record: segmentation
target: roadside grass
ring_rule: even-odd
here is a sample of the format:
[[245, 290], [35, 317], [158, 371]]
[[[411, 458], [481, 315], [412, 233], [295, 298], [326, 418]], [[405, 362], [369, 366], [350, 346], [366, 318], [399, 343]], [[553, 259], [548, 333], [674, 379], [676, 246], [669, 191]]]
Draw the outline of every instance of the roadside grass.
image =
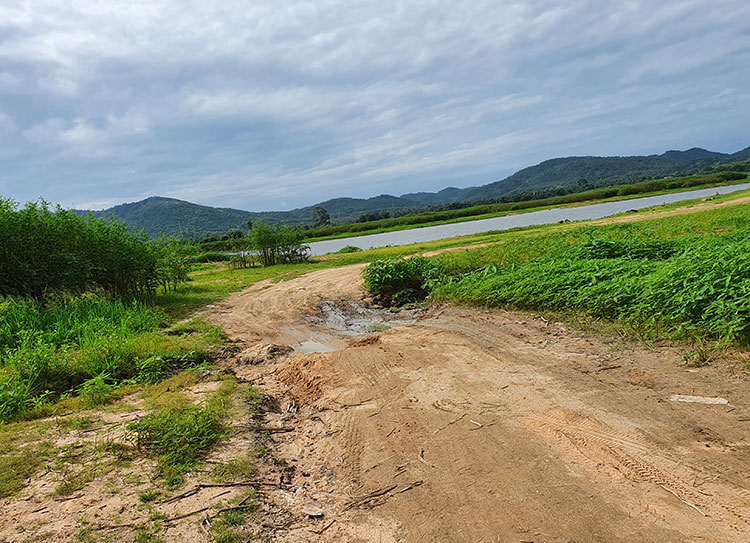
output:
[[694, 341], [711, 339], [726, 345], [747, 346], [750, 340], [750, 236], [750, 206], [739, 205], [707, 211], [628, 223], [581, 227], [534, 236], [462, 253], [450, 253], [436, 257], [447, 271], [442, 281], [429, 293], [434, 300], [450, 300], [473, 305], [578, 313], [622, 323], [637, 334], [655, 336], [663, 335]]

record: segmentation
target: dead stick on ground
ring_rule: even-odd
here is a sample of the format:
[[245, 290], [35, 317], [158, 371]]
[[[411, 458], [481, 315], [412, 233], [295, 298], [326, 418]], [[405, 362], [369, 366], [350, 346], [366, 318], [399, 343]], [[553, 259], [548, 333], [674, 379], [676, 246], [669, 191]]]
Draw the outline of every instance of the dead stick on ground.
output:
[[433, 435], [438, 433], [438, 432], [443, 430], [449, 426], [458, 422], [464, 418], [467, 414], [465, 412], [464, 414], [448, 423], [442, 427], [437, 429], [433, 433]]
[[622, 367], [622, 365], [611, 365], [613, 366], [608, 366], [600, 368], [596, 370], [597, 373], [610, 370], [618, 369]]
[[199, 513], [209, 510], [212, 506], [208, 506], [185, 514], [170, 518], [164, 519], [164, 523], [167, 524], [172, 523], [178, 520], [180, 520]]
[[705, 513], [695, 505], [683, 498], [678, 494], [667, 487], [663, 485], [659, 485], [659, 486], [673, 495], [678, 499], [704, 516], [709, 516]]
[[206, 484], [202, 483], [183, 493], [167, 499], [158, 503], [163, 504], [171, 503], [194, 495], [204, 488], [218, 488], [244, 486], [270, 486], [277, 487], [279, 484], [263, 481], [247, 481], [243, 482], [232, 482], [228, 483]]
[[326, 525], [321, 529], [319, 530], [314, 530], [310, 529], [310, 531], [318, 535], [321, 535], [328, 529], [336, 522], [336, 519], [333, 519]]
[[225, 508], [218, 510], [216, 514], [208, 518], [214, 518], [226, 512], [242, 510], [254, 508], [256, 507], [253, 503], [248, 505], [241, 505]]
[[414, 488], [422, 485], [424, 481], [420, 480], [412, 483], [406, 487], [398, 491], [399, 494], [404, 493]]
[[476, 430], [481, 428], [484, 426], [480, 423], [470, 419], [470, 422], [478, 426], [477, 427], [471, 430]]
[[256, 431], [260, 431], [272, 433], [276, 433], [291, 432], [297, 428], [291, 427], [268, 427], [256, 425], [242, 425], [240, 426], [232, 426], [232, 428], [239, 429], [246, 429]]
[[395, 490], [399, 486], [395, 484], [388, 487], [366, 494], [366, 495], [354, 498], [345, 508], [345, 511], [354, 507], [360, 507], [375, 499], [383, 496]]
[[368, 398], [370, 399], [363, 400], [359, 402], [350, 404], [345, 403], [335, 400], [332, 401], [342, 406], [343, 407], [354, 407], [363, 405], [373, 400], [375, 398]]
[[134, 523], [127, 523], [129, 524], [113, 525], [104, 525], [98, 526], [94, 529], [99, 530], [107, 530], [114, 529], [127, 528], [136, 526], [136, 524]]

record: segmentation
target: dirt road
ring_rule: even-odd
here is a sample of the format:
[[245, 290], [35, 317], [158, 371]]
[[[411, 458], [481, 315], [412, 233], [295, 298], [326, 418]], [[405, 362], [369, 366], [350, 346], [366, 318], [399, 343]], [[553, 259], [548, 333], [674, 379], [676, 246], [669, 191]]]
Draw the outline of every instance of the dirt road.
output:
[[[748, 380], [718, 368], [687, 369], [679, 364], [679, 351], [669, 347], [654, 349], [592, 337], [527, 314], [445, 307], [422, 315], [391, 316], [342, 301], [363, 299], [357, 266], [317, 272], [287, 282], [260, 284], [217, 305], [210, 317], [250, 348], [261, 342], [297, 347], [290, 356], [263, 365], [236, 365], [237, 374], [254, 380], [279, 401], [268, 420], [294, 425], [296, 431], [275, 435], [275, 454], [293, 467], [292, 490], [271, 490], [265, 495], [270, 504], [291, 511], [299, 521], [275, 534], [273, 541], [472, 542], [709, 542], [750, 541], [750, 401]], [[728, 403], [711, 404], [669, 400], [674, 395], [727, 399]], [[306, 354], [298, 350], [304, 340], [336, 351]], [[348, 334], [367, 325], [368, 319], [381, 319], [370, 328], [384, 331], [356, 336]], [[311, 520], [304, 507], [320, 508], [325, 517]], [[319, 316], [318, 303], [338, 300]]]

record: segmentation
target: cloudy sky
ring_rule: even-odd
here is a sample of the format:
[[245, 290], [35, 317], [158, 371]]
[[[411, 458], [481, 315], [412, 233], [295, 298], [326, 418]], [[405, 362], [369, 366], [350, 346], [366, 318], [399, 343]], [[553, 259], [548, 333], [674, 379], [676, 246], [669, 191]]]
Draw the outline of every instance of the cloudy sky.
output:
[[651, 154], [697, 146], [730, 153], [750, 145], [750, 4], [745, 0], [623, 1], [387, 0], [265, 0], [212, 2], [180, 0], [4, 0], [0, 6], [0, 196], [22, 201], [40, 198], [93, 210], [154, 195], [251, 210], [288, 209], [339, 196], [362, 197], [483, 184], [503, 178], [516, 170], [557, 156]]

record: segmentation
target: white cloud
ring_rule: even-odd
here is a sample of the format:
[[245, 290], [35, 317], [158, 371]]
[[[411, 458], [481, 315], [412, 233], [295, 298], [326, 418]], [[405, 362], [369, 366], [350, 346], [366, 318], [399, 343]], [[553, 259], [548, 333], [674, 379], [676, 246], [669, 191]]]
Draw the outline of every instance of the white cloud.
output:
[[83, 118], [75, 118], [69, 121], [59, 118], [48, 119], [24, 131], [23, 135], [31, 143], [46, 146], [62, 146], [69, 150], [85, 155], [102, 156], [109, 154], [108, 145], [123, 139], [144, 134], [149, 130], [149, 121], [143, 114], [128, 112], [120, 117], [110, 113], [100, 125], [96, 125], [90, 121]]
[[44, 195], [96, 203], [156, 193], [239, 207], [309, 204], [322, 198], [444, 188], [437, 182], [467, 185], [493, 181], [496, 176], [559, 154], [658, 152], [667, 148], [734, 144], [745, 137], [750, 113], [744, 105], [750, 76], [743, 68], [750, 61], [749, 4], [739, 1], [672, 0], [656, 4], [633, 0], [624, 3], [480, 0], [461, 4], [440, 0], [414, 2], [318, 0], [201, 2], [197, 0], [128, 1], [58, 0], [7, 0], [0, 5], [0, 112], [0, 130], [20, 130], [24, 138], [5, 137], [2, 158], [7, 184], [19, 199]]

